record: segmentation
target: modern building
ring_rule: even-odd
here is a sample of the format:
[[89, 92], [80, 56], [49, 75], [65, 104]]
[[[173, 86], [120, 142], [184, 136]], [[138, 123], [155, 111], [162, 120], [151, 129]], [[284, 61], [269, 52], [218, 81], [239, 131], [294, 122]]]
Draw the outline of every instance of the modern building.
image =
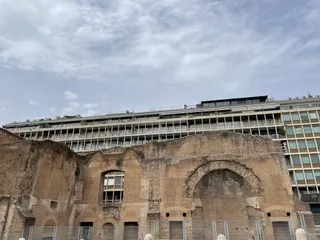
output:
[[[38, 121], [13, 123], [2, 126], [7, 130], [27, 139], [40, 140], [51, 140], [64, 143], [76, 152], [81, 153], [101, 149], [106, 149], [116, 147], [128, 147], [142, 144], [152, 141], [164, 141], [204, 133], [209, 131], [224, 130], [255, 135], [265, 136], [281, 143], [288, 166], [294, 193], [301, 199], [310, 203], [320, 203], [320, 196], [319, 192], [320, 182], [320, 98], [311, 96], [299, 99], [279, 101], [271, 100], [266, 96], [256, 96], [252, 97], [203, 101], [195, 106], [185, 106], [181, 109], [144, 112], [135, 113], [131, 112], [88, 117], [72, 116], [67, 116], [57, 119], [43, 119]], [[319, 205], [312, 205], [313, 209]]]

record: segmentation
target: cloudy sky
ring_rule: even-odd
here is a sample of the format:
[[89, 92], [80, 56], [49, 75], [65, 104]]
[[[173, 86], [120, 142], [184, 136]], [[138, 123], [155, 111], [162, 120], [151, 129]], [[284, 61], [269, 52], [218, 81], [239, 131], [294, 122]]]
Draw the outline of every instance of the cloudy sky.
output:
[[61, 115], [79, 114], [85, 115], [132, 110], [136, 111], [175, 107], [181, 107], [185, 104], [193, 105], [202, 100], [264, 94], [280, 99], [310, 94], [320, 94], [320, 0], [112, 0], [0, 0], [0, 124], [15, 121]]

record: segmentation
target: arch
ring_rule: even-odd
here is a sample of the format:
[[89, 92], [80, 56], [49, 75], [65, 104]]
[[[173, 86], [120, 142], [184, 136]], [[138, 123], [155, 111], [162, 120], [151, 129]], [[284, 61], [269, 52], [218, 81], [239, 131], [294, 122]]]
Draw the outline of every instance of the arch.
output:
[[292, 210], [292, 208], [290, 206], [278, 205], [272, 205], [274, 206], [270, 206], [265, 208], [265, 212], [270, 212], [280, 210], [278, 211], [291, 212]]
[[245, 166], [240, 164], [233, 161], [223, 160], [216, 161], [214, 160], [215, 161], [210, 161], [200, 166], [187, 177], [186, 182], [186, 188], [185, 192], [187, 196], [187, 197], [191, 198], [193, 197], [193, 193], [195, 189], [196, 184], [208, 173], [215, 170], [222, 169], [227, 169], [236, 173], [243, 177], [245, 180], [249, 182], [253, 189], [255, 191], [259, 193], [262, 191], [262, 186], [260, 180], [250, 169]]
[[113, 223], [109, 222], [105, 223], [102, 227], [103, 231], [103, 239], [108, 240], [113, 240], [115, 236], [115, 227]]
[[54, 220], [51, 219], [47, 221], [44, 225], [46, 227], [51, 226], [49, 227], [56, 226], [55, 222], [54, 221]]
[[51, 226], [55, 226], [53, 227], [57, 226], [58, 221], [57, 220], [55, 216], [51, 215], [49, 216], [48, 216], [42, 221], [43, 225], [42, 223], [43, 228], [45, 225], [46, 227]]

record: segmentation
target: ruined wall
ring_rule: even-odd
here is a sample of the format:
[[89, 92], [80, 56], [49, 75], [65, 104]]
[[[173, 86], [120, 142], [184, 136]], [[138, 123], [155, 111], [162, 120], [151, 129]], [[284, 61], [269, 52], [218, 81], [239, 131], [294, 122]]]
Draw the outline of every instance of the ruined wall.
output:
[[42, 142], [26, 141], [27, 140], [6, 144], [0, 145], [0, 198], [9, 199], [9, 203], [0, 200], [0, 205], [1, 209], [8, 209], [5, 215], [1, 213], [0, 222], [4, 222], [5, 228], [2, 232], [22, 231], [25, 225], [25, 221], [30, 218], [35, 218], [34, 226], [44, 226], [49, 220], [57, 226], [70, 225], [69, 218], [72, 211], [72, 204], [74, 192], [75, 178], [76, 180], [75, 172], [77, 168], [76, 159], [78, 156], [72, 152], [64, 145], [49, 141]]
[[[94, 226], [100, 227], [109, 222], [116, 226], [123, 226], [124, 222], [137, 222], [142, 226], [146, 226], [148, 221], [153, 219], [169, 221], [176, 220], [244, 220], [249, 224], [250, 220], [257, 219], [262, 220], [267, 238], [272, 239], [273, 232], [271, 221], [287, 221], [292, 220], [297, 226], [298, 220], [295, 213], [297, 205], [301, 209], [308, 210], [307, 206], [300, 202], [294, 202], [293, 195], [283, 155], [277, 143], [265, 138], [226, 132], [216, 132], [208, 134], [198, 135], [181, 139], [158, 143], [156, 142], [120, 151], [112, 152], [112, 149], [104, 152], [99, 152], [92, 156], [88, 164], [84, 168], [82, 173], [83, 191], [83, 198], [76, 207], [75, 225], [88, 221], [93, 222]], [[120, 170], [125, 172], [124, 197], [123, 204], [101, 204], [102, 182], [102, 172]], [[221, 193], [217, 199], [217, 193], [213, 194], [202, 188], [202, 195], [197, 193], [203, 181], [209, 181], [211, 174], [222, 169], [229, 174], [229, 181], [225, 180], [226, 174], [215, 178], [217, 190]], [[169, 237], [168, 226], [162, 226], [162, 236]], [[211, 199], [204, 196], [212, 196]], [[120, 238], [122, 233], [120, 228]], [[229, 185], [229, 189], [225, 188]]]
[[[265, 239], [273, 240], [272, 221], [292, 221], [294, 228], [298, 226], [297, 210], [308, 210], [307, 205], [294, 200], [290, 182], [281, 148], [277, 143], [265, 138], [228, 132], [213, 132], [165, 142], [155, 142], [131, 148], [119, 148], [96, 152], [84, 157], [75, 154], [64, 145], [48, 141], [43, 142], [21, 141], [0, 145], [0, 231], [4, 232], [22, 230], [28, 219], [34, 218], [33, 225], [41, 227], [37, 234], [41, 237], [43, 226], [79, 226], [83, 223], [92, 223], [96, 228], [93, 239], [100, 239], [103, 233], [103, 226], [119, 226], [118, 238], [122, 239], [126, 233], [123, 227], [126, 224], [139, 224], [139, 238], [148, 231], [151, 219], [160, 221], [157, 227], [163, 239], [171, 239], [170, 221], [187, 221], [187, 233], [190, 239], [204, 239], [200, 233], [212, 232], [212, 220], [225, 220], [242, 222], [230, 230], [230, 236], [236, 236], [252, 229], [251, 221], [257, 219], [262, 220]], [[106, 203], [102, 202], [103, 190], [103, 174], [113, 171], [124, 171], [124, 197], [122, 203]]]
[[3, 144], [10, 143], [22, 140], [22, 138], [4, 129], [0, 127], [0, 144]]

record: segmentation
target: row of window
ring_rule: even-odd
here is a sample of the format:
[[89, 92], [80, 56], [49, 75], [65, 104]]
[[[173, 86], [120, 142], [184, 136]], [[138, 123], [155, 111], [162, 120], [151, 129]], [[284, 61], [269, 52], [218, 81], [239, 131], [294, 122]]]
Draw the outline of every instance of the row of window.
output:
[[296, 149], [302, 149], [304, 150], [308, 148], [310, 149], [314, 149], [318, 147], [319, 150], [320, 148], [320, 139], [302, 139], [304, 140], [290, 141], [289, 142], [289, 147], [291, 150]]
[[320, 125], [316, 124], [318, 125], [308, 125], [302, 126], [286, 127], [286, 132], [288, 136], [291, 136], [295, 134], [297, 135], [305, 133], [304, 134], [320, 133]]
[[303, 112], [297, 113], [299, 112], [294, 112], [292, 113], [287, 113], [283, 114], [283, 120], [286, 121], [300, 121], [316, 120], [318, 119], [318, 115], [317, 112]]
[[314, 164], [318, 164], [320, 163], [320, 159], [318, 155], [310, 155], [312, 156], [304, 155], [300, 155], [302, 156], [297, 155], [293, 155], [292, 157], [291, 155], [292, 163], [292, 164], [297, 165], [301, 165], [301, 163], [304, 164], [310, 164], [312, 162]]
[[316, 171], [315, 170], [314, 175], [312, 171], [309, 171], [304, 173], [302, 172], [295, 172], [295, 177], [297, 181], [304, 181], [306, 178], [306, 180], [310, 180], [311, 181], [316, 179], [318, 182], [320, 179], [320, 171]]

